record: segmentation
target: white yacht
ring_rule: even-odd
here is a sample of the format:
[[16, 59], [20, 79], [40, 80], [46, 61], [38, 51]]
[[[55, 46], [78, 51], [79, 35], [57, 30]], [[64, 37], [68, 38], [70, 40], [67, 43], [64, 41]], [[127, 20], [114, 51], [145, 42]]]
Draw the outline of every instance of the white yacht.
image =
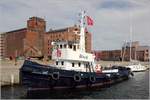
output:
[[140, 64], [140, 62], [133, 62], [131, 63], [127, 66], [126, 67], [130, 68], [132, 72], [138, 72], [147, 70], [147, 68], [143, 65]]
[[133, 25], [132, 21], [132, 17], [130, 12], [130, 19], [131, 17], [130, 22], [130, 33], [129, 31], [130, 35], [130, 47], [129, 45], [130, 49], [130, 62], [128, 66], [125, 66], [130, 68], [132, 72], [136, 72], [145, 71], [146, 69], [146, 67], [140, 64], [140, 62], [136, 60], [136, 49], [135, 52], [135, 60], [132, 60], [132, 55], [131, 57], [132, 53], [132, 39], [133, 35], [132, 37], [133, 33], [133, 27], [132, 23]]

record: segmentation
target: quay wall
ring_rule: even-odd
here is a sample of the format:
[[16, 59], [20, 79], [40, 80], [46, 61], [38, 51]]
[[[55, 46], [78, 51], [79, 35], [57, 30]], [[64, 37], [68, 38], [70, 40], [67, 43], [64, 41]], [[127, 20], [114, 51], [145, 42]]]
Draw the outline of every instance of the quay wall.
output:
[[18, 84], [19, 82], [19, 69], [22, 65], [23, 64], [23, 60], [18, 61], [15, 65], [15, 61], [3, 60], [0, 61], [1, 63], [0, 67], [1, 66], [0, 74], [1, 78], [0, 76], [0, 84], [1, 86], [5, 85]]

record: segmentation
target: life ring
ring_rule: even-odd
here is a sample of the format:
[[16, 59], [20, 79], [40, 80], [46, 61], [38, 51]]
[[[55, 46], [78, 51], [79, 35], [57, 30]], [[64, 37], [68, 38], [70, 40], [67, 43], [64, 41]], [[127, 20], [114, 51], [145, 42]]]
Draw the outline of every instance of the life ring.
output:
[[80, 74], [76, 74], [74, 75], [74, 79], [76, 82], [80, 82], [81, 81], [81, 77]]
[[91, 82], [95, 82], [96, 80], [97, 79], [93, 76], [90, 76], [90, 80]]
[[59, 72], [53, 72], [52, 77], [52, 79], [57, 80], [59, 79]]

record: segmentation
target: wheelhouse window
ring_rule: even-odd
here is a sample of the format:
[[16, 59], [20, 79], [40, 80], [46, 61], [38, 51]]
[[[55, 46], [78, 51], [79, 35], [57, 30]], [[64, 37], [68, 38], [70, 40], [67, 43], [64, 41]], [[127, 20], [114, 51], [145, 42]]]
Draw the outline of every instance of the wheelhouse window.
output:
[[60, 45], [61, 50], [62, 49], [62, 45]]
[[74, 67], [74, 65], [76, 64], [72, 63], [72, 67]]
[[56, 61], [56, 65], [58, 65], [58, 61]]
[[74, 45], [73, 48], [74, 51], [76, 51], [76, 45]]
[[69, 45], [69, 48], [72, 49], [72, 45]]
[[64, 65], [64, 61], [63, 62], [62, 60], [61, 65]]
[[64, 44], [64, 48], [68, 47], [66, 46], [68, 45]]
[[81, 65], [80, 61], [78, 64], [79, 68]]

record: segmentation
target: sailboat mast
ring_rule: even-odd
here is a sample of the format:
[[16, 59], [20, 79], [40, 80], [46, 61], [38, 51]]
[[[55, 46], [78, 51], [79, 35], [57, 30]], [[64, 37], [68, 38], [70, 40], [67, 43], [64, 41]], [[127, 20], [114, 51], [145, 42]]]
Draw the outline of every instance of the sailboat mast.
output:
[[130, 16], [130, 33], [129, 31], [130, 35], [130, 62], [132, 59], [132, 35], [133, 31], [132, 22], [132, 16], [130, 11], [129, 15], [130, 14], [129, 18]]

